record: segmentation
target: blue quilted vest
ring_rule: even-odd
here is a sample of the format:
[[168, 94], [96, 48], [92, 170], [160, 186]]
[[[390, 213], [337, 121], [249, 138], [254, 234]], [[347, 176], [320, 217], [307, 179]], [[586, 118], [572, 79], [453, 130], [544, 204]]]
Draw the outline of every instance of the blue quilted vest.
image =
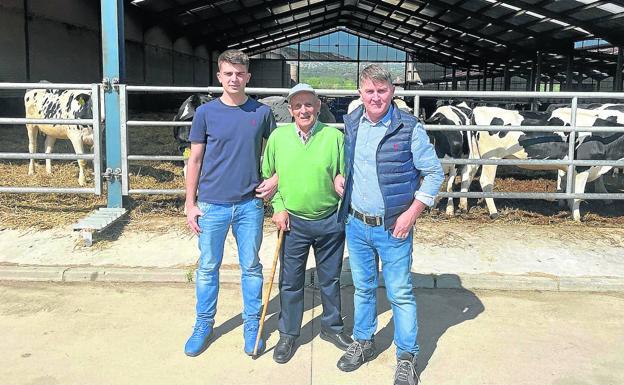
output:
[[[401, 110], [394, 104], [390, 126], [379, 144], [376, 155], [378, 180], [384, 202], [385, 213], [384, 218], [384, 227], [387, 231], [393, 227], [397, 219], [412, 203], [420, 182], [420, 172], [414, 167], [411, 149], [412, 136], [413, 130], [418, 121], [415, 117]], [[339, 212], [339, 221], [344, 222], [348, 215], [353, 185], [353, 163], [359, 123], [365, 108], [361, 106], [349, 114], [344, 116], [345, 128], [345, 191]]]

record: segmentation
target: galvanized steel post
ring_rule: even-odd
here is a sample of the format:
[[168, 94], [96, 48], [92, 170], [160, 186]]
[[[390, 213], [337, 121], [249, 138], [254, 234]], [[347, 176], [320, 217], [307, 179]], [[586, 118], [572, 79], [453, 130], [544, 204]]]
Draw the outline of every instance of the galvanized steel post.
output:
[[107, 188], [108, 198], [107, 207], [122, 207], [121, 159], [120, 117], [119, 110], [119, 90], [117, 85], [125, 81], [124, 38], [124, 0], [101, 0], [101, 11], [102, 41], [105, 113], [106, 127], [105, 125], [106, 148]]

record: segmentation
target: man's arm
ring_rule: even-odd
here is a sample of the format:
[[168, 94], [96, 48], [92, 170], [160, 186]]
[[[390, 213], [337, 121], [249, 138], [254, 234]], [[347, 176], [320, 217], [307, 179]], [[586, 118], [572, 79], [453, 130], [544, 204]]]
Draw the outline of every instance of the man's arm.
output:
[[437, 194], [444, 179], [444, 175], [442, 167], [433, 147], [430, 143], [422, 124], [417, 123], [413, 130], [411, 148], [415, 168], [419, 170], [423, 179], [418, 190], [415, 194], [415, 199], [407, 210], [398, 217], [393, 232], [393, 236], [397, 238], [405, 238], [409, 234], [417, 219], [421, 214], [425, 207], [432, 205]]
[[269, 137], [265, 148], [262, 165], [262, 172], [263, 178], [269, 178], [265, 180], [273, 184], [272, 180], [274, 180], [276, 190], [271, 201], [274, 213], [272, 220], [280, 230], [289, 231], [289, 217], [279, 190], [277, 188], [277, 175], [275, 161], [275, 147], [273, 137]]
[[191, 143], [191, 152], [188, 160], [187, 167], [186, 183], [185, 184], [186, 193], [185, 206], [187, 214], [187, 224], [193, 233], [197, 235], [201, 231], [197, 222], [197, 218], [202, 215], [202, 214], [196, 204], [196, 197], [200, 172], [205, 148], [205, 143]]

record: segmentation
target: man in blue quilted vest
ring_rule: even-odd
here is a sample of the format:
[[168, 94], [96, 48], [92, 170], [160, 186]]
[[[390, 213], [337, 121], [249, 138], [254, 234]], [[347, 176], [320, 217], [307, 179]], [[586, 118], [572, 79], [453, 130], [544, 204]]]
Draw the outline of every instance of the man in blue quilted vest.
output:
[[390, 73], [379, 65], [369, 65], [361, 71], [359, 92], [363, 105], [344, 117], [345, 127], [345, 174], [336, 176], [335, 187], [342, 200], [338, 219], [345, 222], [349, 258], [355, 290], [354, 297], [354, 319], [353, 342], [337, 364], [341, 371], [353, 371], [375, 356], [374, 335], [377, 329], [376, 292], [378, 285], [378, 257], [381, 261], [387, 296], [392, 308], [394, 323], [394, 342], [396, 346], [397, 365], [394, 385], [417, 385], [416, 360], [419, 349], [417, 342], [417, 304], [412, 290], [411, 269], [413, 246], [413, 226], [425, 207], [432, 205], [444, 178], [443, 170], [421, 122], [415, 117], [399, 109], [392, 102], [394, 91]]

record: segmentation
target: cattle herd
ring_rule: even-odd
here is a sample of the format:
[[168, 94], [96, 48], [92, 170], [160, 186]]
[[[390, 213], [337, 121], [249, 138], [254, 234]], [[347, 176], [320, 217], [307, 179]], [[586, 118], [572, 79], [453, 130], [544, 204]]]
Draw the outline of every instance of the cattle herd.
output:
[[[466, 101], [439, 106], [424, 122], [439, 159], [551, 159], [564, 160], [568, 158], [570, 136], [568, 132], [557, 131], [557, 126], [570, 125], [572, 118], [571, 107], [564, 105], [552, 105], [545, 111], [520, 111], [487, 106], [470, 107]], [[33, 89], [26, 92], [24, 99], [27, 118], [46, 119], [91, 119], [91, 94], [87, 91]], [[575, 160], [624, 160], [624, 132], [599, 132], [579, 131], [574, 138]], [[93, 146], [93, 130], [90, 126], [53, 124], [27, 124], [30, 153], [36, 153], [37, 135], [39, 131], [46, 135], [45, 152], [50, 153], [56, 139], [70, 139], [77, 155], [84, 153], [85, 146]], [[624, 104], [595, 104], [579, 105], [576, 115], [577, 126], [587, 127], [598, 126], [624, 126]], [[497, 165], [480, 165], [469, 164], [461, 166], [461, 192], [467, 192], [477, 171], [481, 166], [480, 184], [483, 192], [493, 192]], [[607, 192], [600, 177], [613, 167], [605, 166], [577, 167], [573, 183], [575, 193], [585, 192], [586, 183], [595, 181], [597, 192]], [[553, 126], [553, 132], [467, 130], [447, 131], [435, 130], [435, 125], [534, 126]], [[184, 100], [173, 121], [191, 121], [197, 108], [213, 98], [209, 95], [195, 94]], [[291, 122], [285, 98], [279, 95], [258, 99], [271, 107], [278, 122]], [[190, 144], [188, 140], [190, 126], [175, 126], [172, 132], [181, 155], [188, 155]], [[535, 170], [557, 170], [559, 175], [557, 187], [560, 191], [567, 174], [567, 165], [524, 165], [519, 167]], [[459, 167], [453, 164], [446, 164], [444, 168], [448, 178], [445, 190], [452, 193]], [[327, 105], [323, 103], [319, 120], [326, 123], [337, 122]], [[498, 214], [493, 198], [485, 198], [490, 218], [496, 218]], [[580, 221], [579, 199], [570, 202], [573, 218]], [[79, 185], [85, 185], [85, 160], [79, 160]], [[449, 197], [445, 212], [451, 216], [455, 212], [453, 199]], [[459, 200], [459, 210], [468, 211], [467, 197]], [[398, 107], [412, 111], [402, 99], [395, 99]], [[349, 111], [356, 107], [360, 101], [354, 100], [349, 107]], [[30, 160], [29, 174], [34, 173], [34, 161]], [[46, 170], [51, 173], [51, 161], [46, 159]]]

